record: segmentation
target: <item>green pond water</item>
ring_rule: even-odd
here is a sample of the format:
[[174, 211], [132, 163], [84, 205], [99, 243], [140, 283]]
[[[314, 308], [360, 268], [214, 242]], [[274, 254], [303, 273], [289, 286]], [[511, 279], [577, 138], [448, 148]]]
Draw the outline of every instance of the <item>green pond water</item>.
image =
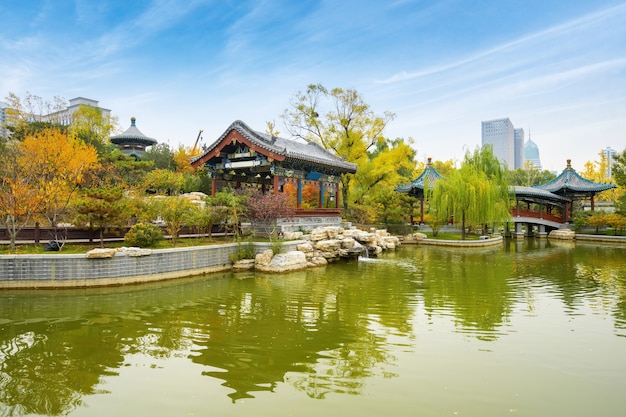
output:
[[227, 273], [146, 285], [104, 289], [13, 291], [0, 291], [0, 416], [45, 415], [98, 416], [414, 416], [625, 416], [626, 408], [626, 245], [575, 244], [528, 240], [486, 249], [456, 249], [405, 245], [376, 259], [364, 259], [286, 275], [236, 274]]

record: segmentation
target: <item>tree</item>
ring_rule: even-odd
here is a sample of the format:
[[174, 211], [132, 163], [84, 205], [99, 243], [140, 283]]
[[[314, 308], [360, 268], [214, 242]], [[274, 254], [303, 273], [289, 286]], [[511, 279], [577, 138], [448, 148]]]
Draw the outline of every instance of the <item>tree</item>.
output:
[[59, 222], [70, 218], [69, 210], [71, 201], [80, 186], [84, 184], [87, 172], [98, 167], [97, 155], [95, 149], [87, 145], [79, 139], [53, 128], [47, 128], [28, 135], [21, 141], [10, 141], [2, 155], [2, 193], [0, 205], [5, 216], [7, 227], [12, 238], [12, 249], [14, 248], [16, 235], [27, 223], [42, 217], [54, 228], [54, 240], [64, 241], [65, 237], [58, 234], [56, 229]]
[[35, 161], [24, 157], [19, 142], [11, 142], [5, 146], [3, 151], [0, 155], [0, 213], [4, 219], [10, 241], [10, 250], [15, 251], [17, 235], [22, 228], [27, 225], [40, 210], [45, 196], [40, 193], [36, 185]]
[[48, 128], [55, 128], [65, 132], [68, 128], [61, 123], [60, 117], [67, 105], [66, 101], [62, 97], [55, 96], [52, 102], [45, 100], [39, 96], [29, 93], [22, 99], [13, 93], [9, 93], [5, 99], [7, 106], [7, 127], [11, 134], [12, 139], [18, 141], [22, 141], [27, 137]]
[[48, 128], [24, 139], [21, 146], [24, 158], [35, 163], [35, 185], [45, 197], [42, 202], [41, 213], [48, 223], [54, 230], [54, 239], [63, 242], [66, 238], [57, 233], [57, 226], [59, 222], [70, 221], [71, 217], [69, 210], [71, 201], [81, 186], [85, 184], [88, 173], [99, 167], [96, 149], [88, 145], [72, 134], [68, 135], [56, 129]]
[[250, 219], [259, 223], [265, 227], [271, 240], [276, 231], [276, 225], [275, 221], [280, 218], [292, 218], [296, 210], [289, 205], [290, 196], [284, 193], [266, 193], [256, 192], [249, 197], [246, 201], [247, 213]]
[[504, 221], [511, 217], [508, 210], [509, 202], [509, 191], [503, 166], [493, 154], [491, 147], [487, 146], [476, 150], [472, 153], [466, 152], [464, 162], [460, 169], [449, 172], [448, 176], [437, 181], [434, 186], [430, 203], [431, 214], [436, 216], [437, 222], [441, 223], [446, 218], [453, 218], [455, 222], [460, 222], [461, 227], [462, 239], [466, 238], [467, 226], [478, 225], [483, 228], [484, 234], [488, 224]]
[[626, 187], [626, 148], [621, 153], [617, 154], [614, 158], [615, 162], [612, 168], [613, 177], [616, 183], [619, 187], [618, 191], [621, 193], [616, 198], [615, 205], [617, 210], [622, 214], [626, 214], [626, 193], [623, 192]]
[[158, 218], [162, 219], [165, 224], [165, 229], [171, 237], [173, 246], [175, 247], [182, 227], [191, 223], [197, 211], [202, 209], [186, 198], [178, 197], [167, 197], [157, 196], [148, 200], [147, 205], [147, 212], [153, 219]]
[[142, 160], [147, 161], [152, 161], [155, 169], [162, 169], [166, 170], [175, 171], [176, 169], [176, 165], [174, 161], [174, 155], [168, 143], [159, 143], [152, 146], [147, 150], [146, 150], [142, 156]]
[[109, 228], [113, 227], [117, 227], [128, 224], [130, 217], [129, 206], [124, 198], [124, 189], [119, 186], [106, 186], [87, 188], [81, 190], [81, 194], [75, 204], [76, 213], [75, 224], [87, 227], [91, 230], [99, 230], [100, 247], [104, 247], [104, 231]]
[[[600, 151], [598, 154], [600, 158], [598, 161], [587, 161], [585, 164], [585, 169], [581, 174], [582, 177], [591, 181], [602, 183], [607, 183], [611, 181], [607, 176], [609, 161], [604, 151]], [[615, 192], [612, 190], [606, 190], [606, 191], [598, 193], [594, 198], [598, 201], [613, 201]]]
[[412, 141], [405, 142], [402, 138], [391, 141], [386, 140], [378, 143], [375, 151], [369, 154], [368, 160], [363, 161], [354, 177], [353, 185], [350, 195], [351, 202], [357, 204], [378, 204], [371, 199], [380, 201], [379, 197], [387, 191], [392, 190], [398, 185], [410, 182], [416, 175], [415, 150], [410, 146]]
[[[290, 102], [290, 109], [285, 110], [282, 116], [286, 129], [292, 136], [320, 144], [323, 148], [348, 161], [358, 165], [368, 160], [367, 153], [375, 148], [376, 144], [384, 141], [383, 132], [389, 122], [396, 117], [393, 113], [385, 112], [381, 115], [376, 115], [364, 101], [357, 91], [350, 89], [335, 88], [329, 91], [320, 84], [310, 84], [305, 93], [297, 92]], [[348, 207], [348, 197], [353, 178], [353, 174], [343, 174], [342, 179], [342, 188], [344, 209]], [[321, 115], [325, 103], [329, 109], [325, 115]]]
[[97, 150], [99, 155], [109, 152], [114, 145], [110, 142], [110, 137], [117, 125], [117, 121], [116, 117], [104, 116], [99, 108], [87, 105], [80, 105], [78, 109], [72, 114], [73, 120], [70, 129], [74, 134], [88, 144], [92, 146]]
[[247, 210], [246, 200], [250, 197], [245, 194], [240, 194], [228, 189], [221, 189], [212, 199], [212, 203], [215, 205], [220, 207], [224, 216], [222, 219], [224, 229], [233, 233], [236, 239], [239, 238], [240, 232], [240, 225], [242, 217], [246, 214]]

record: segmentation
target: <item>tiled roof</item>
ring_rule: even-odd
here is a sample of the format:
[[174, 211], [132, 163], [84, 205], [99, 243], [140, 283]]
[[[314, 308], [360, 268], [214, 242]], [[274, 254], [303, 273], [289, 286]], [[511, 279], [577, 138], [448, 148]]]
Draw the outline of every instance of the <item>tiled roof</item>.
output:
[[158, 141], [155, 139], [146, 136], [136, 127], [135, 122], [136, 120], [133, 116], [131, 119], [131, 126], [125, 131], [122, 134], [113, 136], [110, 137], [111, 142], [115, 144], [120, 144], [126, 142], [133, 142], [142, 144], [146, 146], [150, 146], [156, 144]]
[[546, 190], [537, 187], [519, 186], [511, 186], [512, 191], [514, 191], [516, 196], [519, 197], [527, 196], [528, 197], [537, 197], [544, 200], [561, 201], [567, 201], [567, 198], [558, 195]]
[[338, 168], [346, 172], [354, 173], [357, 169], [357, 165], [346, 161], [336, 156], [324, 149], [318, 144], [311, 142], [304, 143], [279, 137], [269, 135], [252, 129], [242, 121], [236, 120], [229, 127], [216, 141], [206, 148], [203, 154], [192, 158], [192, 162], [197, 161], [210, 152], [221, 143], [232, 130], [235, 130], [245, 138], [258, 147], [293, 160], [300, 160], [317, 164]]
[[429, 162], [426, 166], [423, 172], [415, 179], [411, 183], [397, 186], [395, 190], [399, 192], [403, 192], [407, 193], [414, 189], [423, 190], [426, 183], [428, 183], [431, 187], [439, 178], [440, 180], [441, 176], [438, 172], [432, 165], [429, 159]]
[[567, 160], [567, 166], [559, 176], [546, 184], [535, 186], [535, 188], [546, 190], [555, 193], [566, 193], [569, 191], [577, 193], [595, 193], [611, 189], [616, 187], [616, 185], [612, 183], [599, 183], [585, 179], [578, 174], [571, 166], [571, 161]]

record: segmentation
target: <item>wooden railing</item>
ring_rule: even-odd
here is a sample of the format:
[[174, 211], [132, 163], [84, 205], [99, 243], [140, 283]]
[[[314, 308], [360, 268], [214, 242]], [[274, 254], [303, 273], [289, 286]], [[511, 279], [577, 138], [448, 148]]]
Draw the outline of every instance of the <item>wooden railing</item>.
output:
[[541, 212], [533, 210], [522, 209], [512, 208], [511, 211], [511, 216], [515, 218], [516, 217], [525, 217], [541, 219], [555, 222], [559, 223], [563, 223], [563, 217], [555, 215], [545, 212]]

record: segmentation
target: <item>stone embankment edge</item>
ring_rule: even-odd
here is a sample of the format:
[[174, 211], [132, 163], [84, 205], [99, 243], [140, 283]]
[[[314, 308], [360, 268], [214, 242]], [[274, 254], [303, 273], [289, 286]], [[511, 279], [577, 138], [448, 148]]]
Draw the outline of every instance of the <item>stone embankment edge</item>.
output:
[[405, 244], [410, 244], [427, 245], [438, 246], [475, 248], [479, 248], [498, 245], [503, 242], [503, 236], [498, 236], [487, 239], [475, 240], [451, 240], [429, 239], [403, 240], [402, 243]]
[[[90, 259], [84, 254], [0, 255], [0, 289], [75, 288], [117, 286], [175, 279], [233, 270], [230, 255], [239, 251], [239, 244], [230, 244], [200, 246], [181, 248], [153, 250], [146, 256], [129, 256], [121, 252], [110, 258], [98, 259]], [[282, 249], [286, 251], [293, 250], [304, 240], [282, 242]], [[252, 243], [255, 253], [260, 253], [271, 247], [270, 243]]]

